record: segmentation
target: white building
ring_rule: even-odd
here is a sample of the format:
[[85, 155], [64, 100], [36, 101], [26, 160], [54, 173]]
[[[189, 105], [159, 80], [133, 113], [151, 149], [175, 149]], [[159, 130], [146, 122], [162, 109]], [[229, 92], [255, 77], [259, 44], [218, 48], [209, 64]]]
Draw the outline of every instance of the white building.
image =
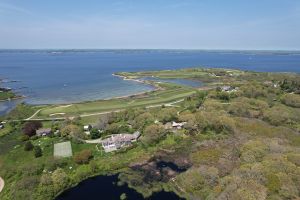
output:
[[132, 142], [136, 142], [140, 135], [140, 132], [138, 131], [134, 132], [136, 133], [130, 134], [126, 134], [128, 133], [122, 134], [118, 134], [112, 135], [109, 137], [101, 141], [102, 147], [104, 148], [105, 152], [111, 152], [119, 149], [123, 147], [131, 145]]
[[188, 122], [185, 122], [177, 123], [173, 121], [172, 123], [172, 127], [178, 129], [182, 129], [182, 127]]

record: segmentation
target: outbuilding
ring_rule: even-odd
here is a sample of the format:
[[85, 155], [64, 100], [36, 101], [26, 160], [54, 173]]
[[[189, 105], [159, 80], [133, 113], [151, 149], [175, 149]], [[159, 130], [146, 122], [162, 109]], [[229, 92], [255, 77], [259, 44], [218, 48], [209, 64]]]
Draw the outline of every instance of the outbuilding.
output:
[[36, 131], [36, 135], [39, 136], [47, 136], [51, 134], [51, 128], [42, 128], [37, 130]]

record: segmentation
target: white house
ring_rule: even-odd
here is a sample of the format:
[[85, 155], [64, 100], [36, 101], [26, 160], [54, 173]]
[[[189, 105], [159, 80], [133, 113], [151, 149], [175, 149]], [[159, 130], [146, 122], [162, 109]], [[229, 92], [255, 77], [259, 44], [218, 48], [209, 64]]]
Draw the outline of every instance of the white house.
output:
[[222, 86], [221, 89], [223, 92], [235, 92], [239, 89], [237, 87], [227, 86]]
[[182, 127], [188, 122], [185, 122], [177, 123], [173, 121], [172, 123], [172, 127], [178, 129], [182, 129]]
[[104, 148], [105, 152], [111, 152], [119, 149], [123, 147], [128, 146], [133, 142], [136, 142], [140, 135], [140, 132], [138, 131], [134, 132], [136, 133], [130, 134], [125, 133], [123, 134], [118, 134], [112, 135], [109, 137], [101, 141], [102, 147]]

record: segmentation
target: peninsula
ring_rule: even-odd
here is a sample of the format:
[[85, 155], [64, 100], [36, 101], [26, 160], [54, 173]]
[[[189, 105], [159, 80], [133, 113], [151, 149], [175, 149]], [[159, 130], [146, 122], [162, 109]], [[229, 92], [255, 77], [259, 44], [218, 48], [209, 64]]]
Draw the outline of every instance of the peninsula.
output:
[[[53, 105], [31, 106], [23, 103], [2, 119], [3, 129], [0, 130], [0, 176], [6, 183], [0, 194], [0, 199], [54, 199], [66, 190], [91, 177], [100, 176], [118, 175], [118, 183], [115, 187], [128, 186], [146, 198], [159, 191], [170, 192], [179, 198], [190, 199], [297, 199], [300, 195], [300, 81], [300, 75], [295, 73], [267, 73], [226, 69], [192, 68], [188, 69], [138, 72], [120, 72], [114, 74], [128, 80], [134, 80], [153, 85], [155, 90], [127, 97], [62, 105]], [[183, 84], [187, 80], [199, 84], [199, 86]], [[120, 198], [127, 198], [125, 192]]]

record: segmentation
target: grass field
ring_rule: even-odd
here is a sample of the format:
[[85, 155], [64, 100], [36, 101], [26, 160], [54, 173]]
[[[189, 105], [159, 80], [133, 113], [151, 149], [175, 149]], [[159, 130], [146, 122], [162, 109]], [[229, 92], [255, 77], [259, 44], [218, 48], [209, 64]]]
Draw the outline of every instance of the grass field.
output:
[[77, 115], [97, 113], [101, 112], [118, 110], [127, 108], [154, 105], [158, 105], [168, 103], [184, 98], [193, 94], [197, 91], [195, 89], [187, 87], [176, 87], [170, 84], [163, 84], [165, 89], [163, 90], [153, 91], [145, 93], [145, 95], [127, 98], [119, 98], [107, 100], [102, 100], [90, 102], [85, 102], [73, 104], [65, 106], [61, 105], [57, 106], [49, 106], [41, 110], [35, 118], [43, 118], [68, 116]]

